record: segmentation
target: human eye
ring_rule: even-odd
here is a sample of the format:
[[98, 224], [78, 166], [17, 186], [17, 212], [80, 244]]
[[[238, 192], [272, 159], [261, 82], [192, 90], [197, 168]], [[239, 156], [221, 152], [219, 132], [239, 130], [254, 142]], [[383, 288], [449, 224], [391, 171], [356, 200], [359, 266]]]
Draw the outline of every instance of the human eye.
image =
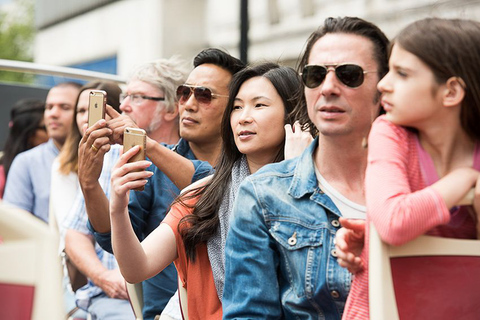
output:
[[406, 78], [408, 75], [405, 71], [401, 70], [397, 70], [397, 75], [403, 78]]
[[264, 103], [256, 103], [255, 106], [255, 108], [267, 107], [268, 106]]
[[233, 105], [233, 108], [231, 109], [235, 110], [239, 110], [243, 107], [242, 106], [238, 105]]
[[67, 111], [71, 110], [73, 109], [71, 105], [67, 104], [62, 104], [61, 107], [62, 110]]

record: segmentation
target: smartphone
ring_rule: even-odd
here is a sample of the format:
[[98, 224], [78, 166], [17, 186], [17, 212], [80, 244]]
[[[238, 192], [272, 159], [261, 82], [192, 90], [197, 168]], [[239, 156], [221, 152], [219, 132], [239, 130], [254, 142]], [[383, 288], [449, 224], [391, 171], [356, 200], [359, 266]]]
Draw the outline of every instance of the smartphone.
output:
[[102, 90], [91, 90], [89, 97], [88, 120], [88, 127], [90, 127], [98, 121], [105, 118], [106, 102], [107, 93]]
[[[147, 159], [146, 158], [146, 131], [142, 129], [136, 128], [130, 128], [126, 127], [124, 131], [123, 140], [123, 151], [124, 153], [136, 146], [139, 145], [140, 149], [137, 154], [130, 158], [128, 162], [133, 162]], [[141, 188], [133, 189], [139, 191], [144, 191], [143, 185]]]

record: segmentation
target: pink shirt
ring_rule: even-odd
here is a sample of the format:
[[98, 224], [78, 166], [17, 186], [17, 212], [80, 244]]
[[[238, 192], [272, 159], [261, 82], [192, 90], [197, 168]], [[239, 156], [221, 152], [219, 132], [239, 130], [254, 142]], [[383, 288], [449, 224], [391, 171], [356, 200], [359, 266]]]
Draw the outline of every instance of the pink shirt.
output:
[[[394, 125], [381, 116], [374, 122], [369, 138], [368, 162], [365, 185], [366, 189], [367, 217], [365, 245], [361, 258], [365, 268], [355, 276], [342, 319], [369, 319], [368, 300], [368, 240], [369, 230], [368, 225], [370, 221], [374, 223], [382, 239], [386, 242], [393, 245], [401, 245], [423, 234], [435, 235], [444, 237], [476, 239], [476, 227], [474, 219], [468, 212], [467, 207], [463, 207], [450, 212], [440, 195], [429, 186], [438, 180], [438, 176], [431, 158], [421, 147], [416, 133], [403, 127]], [[478, 144], [475, 149], [474, 160], [474, 168], [480, 171], [480, 155]]]

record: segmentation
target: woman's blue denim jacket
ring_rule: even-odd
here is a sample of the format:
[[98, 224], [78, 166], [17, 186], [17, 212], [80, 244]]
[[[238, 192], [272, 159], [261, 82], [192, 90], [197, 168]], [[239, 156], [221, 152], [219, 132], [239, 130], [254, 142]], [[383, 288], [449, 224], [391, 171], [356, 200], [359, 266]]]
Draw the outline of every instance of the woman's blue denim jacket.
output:
[[320, 190], [314, 170], [313, 153], [318, 143], [317, 138], [299, 158], [268, 165], [249, 177], [241, 184], [234, 208], [231, 226], [226, 243], [226, 274], [223, 301], [223, 319], [341, 319], [346, 299], [350, 289], [351, 281], [351, 274], [337, 264], [334, 237], [340, 226], [338, 220], [341, 215], [331, 199]]

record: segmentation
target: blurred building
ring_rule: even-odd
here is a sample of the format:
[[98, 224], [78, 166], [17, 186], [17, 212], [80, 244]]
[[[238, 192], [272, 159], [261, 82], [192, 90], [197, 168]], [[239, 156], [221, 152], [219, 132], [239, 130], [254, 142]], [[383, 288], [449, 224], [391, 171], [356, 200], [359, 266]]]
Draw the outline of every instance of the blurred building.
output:
[[[38, 30], [34, 51], [35, 62], [54, 65], [79, 67], [127, 76], [133, 66], [153, 59], [179, 54], [189, 61], [202, 48], [213, 46], [223, 48], [239, 58], [241, 0], [40, 0], [36, 0], [36, 26]], [[358, 16], [373, 22], [380, 26], [390, 38], [408, 23], [427, 16], [454, 17], [480, 19], [480, 2], [465, 0], [274, 0], [256, 0], [248, 2], [249, 39], [248, 56], [249, 61], [268, 59], [294, 65], [309, 34], [329, 16]]]

